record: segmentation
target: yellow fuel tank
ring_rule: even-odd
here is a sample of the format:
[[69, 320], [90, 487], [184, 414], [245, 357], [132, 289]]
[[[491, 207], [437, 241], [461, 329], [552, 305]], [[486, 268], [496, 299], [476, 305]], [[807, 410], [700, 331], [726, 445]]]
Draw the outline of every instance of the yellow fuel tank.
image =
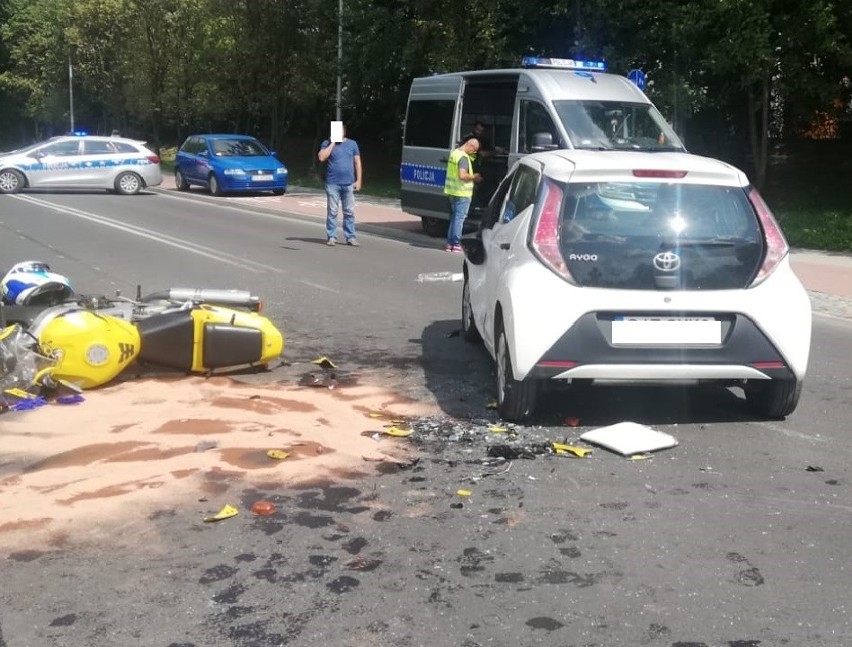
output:
[[140, 349], [140, 334], [133, 324], [117, 318], [82, 309], [63, 312], [38, 325], [36, 333], [42, 352], [56, 360], [56, 364], [45, 371], [54, 379], [67, 381], [83, 389], [95, 388], [111, 381], [136, 359]]

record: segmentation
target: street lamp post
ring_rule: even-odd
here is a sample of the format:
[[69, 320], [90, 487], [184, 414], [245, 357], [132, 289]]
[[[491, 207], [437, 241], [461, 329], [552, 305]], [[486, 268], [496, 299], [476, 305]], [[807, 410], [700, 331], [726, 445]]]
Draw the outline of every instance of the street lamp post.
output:
[[75, 129], [74, 109], [73, 94], [73, 71], [70, 52], [68, 58], [68, 68], [69, 90], [70, 118], [70, 132], [73, 133]]

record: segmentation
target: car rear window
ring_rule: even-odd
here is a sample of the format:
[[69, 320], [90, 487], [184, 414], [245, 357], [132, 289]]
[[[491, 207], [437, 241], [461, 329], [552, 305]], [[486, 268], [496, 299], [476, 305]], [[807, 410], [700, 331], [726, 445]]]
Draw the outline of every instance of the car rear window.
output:
[[560, 245], [563, 256], [573, 276], [581, 285], [629, 289], [734, 289], [748, 286], [759, 268], [764, 249], [760, 225], [744, 190], [738, 187], [654, 182], [619, 183], [568, 184], [563, 204], [560, 228]]

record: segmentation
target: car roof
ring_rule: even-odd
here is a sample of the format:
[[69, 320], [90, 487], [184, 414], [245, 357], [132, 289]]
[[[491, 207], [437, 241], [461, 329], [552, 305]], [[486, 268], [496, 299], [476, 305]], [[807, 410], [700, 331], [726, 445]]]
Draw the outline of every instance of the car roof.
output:
[[683, 178], [672, 177], [661, 177], [646, 178], [656, 181], [696, 184], [709, 184], [744, 187], [750, 184], [746, 175], [739, 169], [723, 161], [686, 153], [672, 152], [561, 150], [530, 154], [518, 162], [540, 168], [544, 164], [544, 173], [555, 180], [565, 182], [634, 182], [647, 179], [634, 175], [634, 171], [685, 171]]

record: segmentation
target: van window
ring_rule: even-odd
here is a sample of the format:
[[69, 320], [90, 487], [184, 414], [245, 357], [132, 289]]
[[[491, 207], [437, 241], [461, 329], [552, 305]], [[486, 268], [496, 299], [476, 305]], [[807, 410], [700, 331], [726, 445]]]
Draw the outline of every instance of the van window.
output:
[[434, 101], [423, 100], [419, 101], [411, 101], [409, 104], [405, 128], [405, 136], [404, 145], [411, 146], [447, 149], [451, 146], [448, 136], [452, 129], [452, 124], [455, 108], [455, 102], [451, 100], [442, 100]]
[[522, 153], [530, 153], [559, 148], [560, 141], [557, 129], [552, 119], [544, 106], [537, 102], [523, 99], [520, 103], [519, 120], [520, 118], [518, 151]]

